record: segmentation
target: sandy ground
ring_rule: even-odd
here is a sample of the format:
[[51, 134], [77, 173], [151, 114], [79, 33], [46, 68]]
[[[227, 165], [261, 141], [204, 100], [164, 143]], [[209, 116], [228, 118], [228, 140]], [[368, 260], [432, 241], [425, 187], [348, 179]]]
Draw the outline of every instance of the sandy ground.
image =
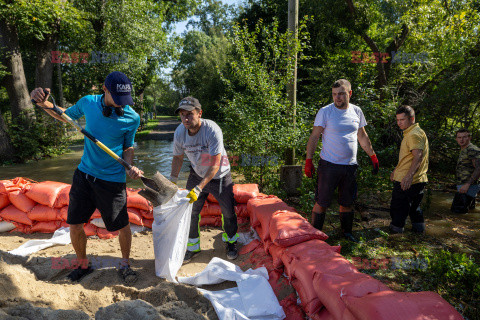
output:
[[[80, 310], [93, 318], [99, 308], [108, 306], [119, 301], [141, 299], [168, 311], [168, 319], [218, 319], [211, 304], [194, 287], [171, 283], [155, 276], [153, 240], [151, 230], [133, 234], [131, 257], [132, 257], [132, 267], [139, 273], [139, 279], [133, 286], [127, 286], [122, 282], [114, 268], [98, 269], [88, 275], [79, 283], [72, 283], [64, 278], [71, 270], [52, 268], [52, 258], [62, 257], [71, 261], [75, 257], [72, 245], [50, 247], [33, 254], [28, 259], [10, 255], [5, 252], [14, 249], [30, 239], [49, 239], [53, 234], [40, 234], [26, 235], [15, 232], [0, 235], [0, 310], [19, 305], [28, 301], [34, 306], [55, 309]], [[225, 247], [222, 241], [220, 228], [202, 227], [201, 238], [202, 253], [194, 257], [191, 262], [182, 266], [177, 276], [191, 276], [203, 270], [211, 259], [216, 256], [226, 260]], [[87, 253], [89, 257], [112, 259], [121, 257], [118, 239], [103, 240], [96, 238], [88, 238]], [[210, 290], [217, 290], [234, 286], [234, 283], [224, 283], [219, 285], [204, 287]], [[240, 256], [234, 263], [240, 264], [245, 258]]]

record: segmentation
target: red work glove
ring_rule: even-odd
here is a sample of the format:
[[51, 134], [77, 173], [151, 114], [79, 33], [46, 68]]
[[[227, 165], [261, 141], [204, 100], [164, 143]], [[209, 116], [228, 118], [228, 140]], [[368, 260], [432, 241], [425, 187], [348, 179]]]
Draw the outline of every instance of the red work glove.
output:
[[374, 154], [370, 157], [371, 159], [373, 168], [372, 170], [372, 174], [375, 175], [378, 173], [379, 169], [379, 162], [377, 157], [376, 154]]
[[312, 159], [306, 159], [305, 165], [305, 169], [304, 170], [307, 177], [312, 178], [315, 172], [315, 169], [313, 164]]

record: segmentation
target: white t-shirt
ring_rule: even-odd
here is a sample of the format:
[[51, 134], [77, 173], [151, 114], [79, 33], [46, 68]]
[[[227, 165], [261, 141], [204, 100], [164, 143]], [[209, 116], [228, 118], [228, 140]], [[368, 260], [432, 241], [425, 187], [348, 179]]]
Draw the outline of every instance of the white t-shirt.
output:
[[356, 153], [357, 155], [358, 140], [357, 135], [358, 129], [367, 125], [363, 112], [359, 107], [350, 103], [348, 109], [338, 109], [333, 103], [320, 109], [317, 114], [315, 119], [314, 126], [320, 126], [324, 128], [322, 136], [322, 142], [323, 146], [320, 154], [321, 158], [332, 163], [344, 165], [350, 165], [357, 164]]
[[186, 155], [191, 163], [193, 169], [200, 177], [204, 178], [209, 168], [213, 164], [210, 156], [214, 156], [218, 154], [222, 154], [220, 167], [213, 179], [223, 178], [230, 170], [230, 164], [223, 143], [223, 134], [221, 129], [214, 121], [206, 119], [201, 119], [201, 126], [199, 131], [194, 136], [190, 136], [187, 130], [183, 124], [180, 124], [175, 131], [174, 136], [174, 141], [173, 154], [174, 156], [186, 154]]

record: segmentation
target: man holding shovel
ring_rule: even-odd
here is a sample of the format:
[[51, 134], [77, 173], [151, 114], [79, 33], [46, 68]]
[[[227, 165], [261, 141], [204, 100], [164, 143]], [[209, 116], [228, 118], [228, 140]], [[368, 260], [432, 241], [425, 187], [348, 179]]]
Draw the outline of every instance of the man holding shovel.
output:
[[[119, 231], [119, 241], [122, 254], [122, 262], [118, 271], [121, 278], [128, 283], [133, 283], [137, 277], [136, 272], [130, 268], [129, 259], [132, 238], [127, 211], [126, 184], [125, 172], [133, 179], [138, 179], [143, 175], [142, 171], [133, 166], [128, 170], [88, 139], [85, 139], [84, 152], [80, 163], [74, 174], [71, 188], [67, 222], [70, 226], [71, 241], [79, 261], [86, 261], [86, 247], [87, 239], [83, 227], [89, 220], [94, 211], [98, 208], [108, 231]], [[101, 141], [116, 154], [129, 164], [133, 164], [134, 150], [133, 146], [135, 134], [140, 123], [140, 116], [130, 106], [134, 104], [131, 95], [132, 86], [127, 76], [121, 72], [115, 71], [108, 75], [103, 86], [104, 94], [86, 96], [81, 99], [73, 106], [64, 111], [66, 115], [73, 119], [77, 119], [85, 115], [86, 122], [86, 130]], [[51, 116], [65, 122], [65, 120], [55, 112], [45, 108], [53, 108], [52, 104], [47, 101], [49, 95], [41, 88], [37, 88], [31, 92], [31, 98]], [[70, 273], [67, 277], [72, 281], [77, 281], [93, 271], [90, 265], [86, 268], [82, 265]]]
[[194, 255], [200, 252], [200, 237], [199, 232], [200, 212], [210, 192], [217, 199], [221, 208], [224, 232], [221, 237], [226, 244], [226, 254], [228, 259], [235, 259], [238, 255], [236, 244], [238, 238], [237, 229], [237, 219], [234, 208], [233, 182], [231, 176], [229, 163], [223, 142], [223, 134], [219, 126], [213, 121], [201, 118], [202, 114], [202, 109], [198, 99], [191, 97], [186, 97], [180, 101], [179, 106], [176, 111], [180, 116], [182, 122], [174, 132], [174, 146], [171, 175], [170, 181], [176, 182], [183, 163], [185, 153], [191, 164], [191, 168], [186, 187], [190, 192], [187, 196], [194, 202], [192, 210], [192, 217], [186, 254], [183, 262], [189, 262]]

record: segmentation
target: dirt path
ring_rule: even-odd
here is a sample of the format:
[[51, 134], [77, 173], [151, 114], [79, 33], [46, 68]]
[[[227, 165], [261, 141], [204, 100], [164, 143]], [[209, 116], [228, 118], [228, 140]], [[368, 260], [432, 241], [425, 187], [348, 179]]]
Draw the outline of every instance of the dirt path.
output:
[[179, 120], [175, 119], [161, 119], [158, 124], [158, 126], [147, 135], [146, 135], [144, 139], [149, 140], [173, 140], [175, 130], [181, 122]]

